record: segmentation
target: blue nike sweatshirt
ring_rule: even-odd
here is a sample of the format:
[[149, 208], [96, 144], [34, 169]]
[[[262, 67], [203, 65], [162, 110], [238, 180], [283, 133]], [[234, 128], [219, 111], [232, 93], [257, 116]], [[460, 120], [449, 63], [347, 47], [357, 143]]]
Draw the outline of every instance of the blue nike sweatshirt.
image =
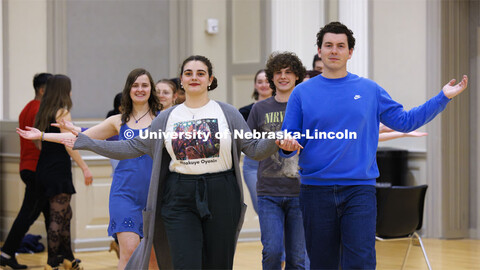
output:
[[[421, 106], [405, 111], [402, 105], [394, 101], [385, 90], [372, 80], [360, 77], [354, 74], [349, 73], [346, 77], [335, 79], [329, 79], [320, 75], [298, 85], [293, 91], [288, 102], [282, 129], [293, 134], [304, 148], [300, 153], [299, 162], [301, 180], [302, 184], [311, 185], [374, 185], [379, 173], [376, 162], [376, 153], [378, 142], [380, 122], [397, 131], [408, 132], [415, 130], [431, 120], [445, 108], [450, 99], [445, 96], [442, 91]], [[280, 149], [280, 155], [287, 157], [293, 156], [295, 152], [287, 155]]]

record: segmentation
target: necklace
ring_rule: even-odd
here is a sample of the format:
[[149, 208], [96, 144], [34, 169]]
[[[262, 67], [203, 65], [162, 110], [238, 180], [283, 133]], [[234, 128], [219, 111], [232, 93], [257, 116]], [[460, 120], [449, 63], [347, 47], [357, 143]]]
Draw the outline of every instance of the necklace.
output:
[[132, 115], [135, 121], [135, 123], [138, 123], [142, 118], [148, 114], [150, 110], [146, 110], [148, 111], [138, 119], [137, 120], [132, 112]]
[[199, 111], [198, 109], [200, 108], [193, 108], [194, 111], [192, 111], [192, 109], [186, 106], [185, 107], [192, 116], [192, 120], [195, 119], [195, 114]]
[[195, 115], [202, 110], [200, 110], [200, 109], [206, 106], [210, 101], [209, 100], [206, 104], [200, 107], [196, 108], [189, 108], [187, 105], [183, 104], [184, 106], [192, 116], [192, 119], [195, 119]]

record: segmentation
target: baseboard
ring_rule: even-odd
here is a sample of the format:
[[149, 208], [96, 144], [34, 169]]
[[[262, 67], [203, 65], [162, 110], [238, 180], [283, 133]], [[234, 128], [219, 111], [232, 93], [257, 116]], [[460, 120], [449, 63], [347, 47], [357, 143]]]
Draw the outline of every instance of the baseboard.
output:
[[243, 242], [260, 241], [260, 237], [261, 235], [259, 227], [254, 229], [247, 229], [241, 230], [239, 237], [238, 242]]
[[73, 241], [73, 248], [74, 252], [82, 252], [101, 251], [108, 250], [110, 246], [110, 242], [113, 241], [113, 238], [109, 237], [105, 238], [97, 238], [81, 239], [77, 239]]

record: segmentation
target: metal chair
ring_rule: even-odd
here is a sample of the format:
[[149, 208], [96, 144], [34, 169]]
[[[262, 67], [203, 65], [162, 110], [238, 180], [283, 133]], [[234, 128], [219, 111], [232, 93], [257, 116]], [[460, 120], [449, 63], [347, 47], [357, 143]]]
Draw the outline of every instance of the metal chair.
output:
[[409, 244], [403, 262], [401, 270], [405, 268], [406, 263], [412, 244], [413, 239], [417, 237], [423, 252], [424, 258], [429, 270], [432, 270], [421, 238], [416, 231], [422, 228], [425, 194], [429, 185], [422, 185], [420, 186], [402, 186], [380, 187], [376, 187], [377, 195], [377, 213], [376, 240], [381, 241], [402, 240], [409, 239]]

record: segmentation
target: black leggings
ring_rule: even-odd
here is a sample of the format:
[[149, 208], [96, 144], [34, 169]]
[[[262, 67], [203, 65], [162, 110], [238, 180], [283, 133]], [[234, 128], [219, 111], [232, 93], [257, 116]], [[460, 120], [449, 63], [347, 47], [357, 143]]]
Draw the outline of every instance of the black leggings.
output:
[[236, 236], [241, 210], [239, 188], [233, 171], [219, 173], [198, 175], [186, 175], [171, 173], [166, 183], [161, 214], [166, 231], [172, 257], [174, 269], [232, 269], [236, 240]]
[[61, 193], [49, 198], [50, 212], [50, 220], [47, 233], [48, 247], [48, 259], [47, 263], [51, 266], [56, 266], [65, 259], [72, 261], [74, 258], [71, 245], [70, 222], [72, 218], [72, 210], [70, 204], [71, 198], [71, 194]]

